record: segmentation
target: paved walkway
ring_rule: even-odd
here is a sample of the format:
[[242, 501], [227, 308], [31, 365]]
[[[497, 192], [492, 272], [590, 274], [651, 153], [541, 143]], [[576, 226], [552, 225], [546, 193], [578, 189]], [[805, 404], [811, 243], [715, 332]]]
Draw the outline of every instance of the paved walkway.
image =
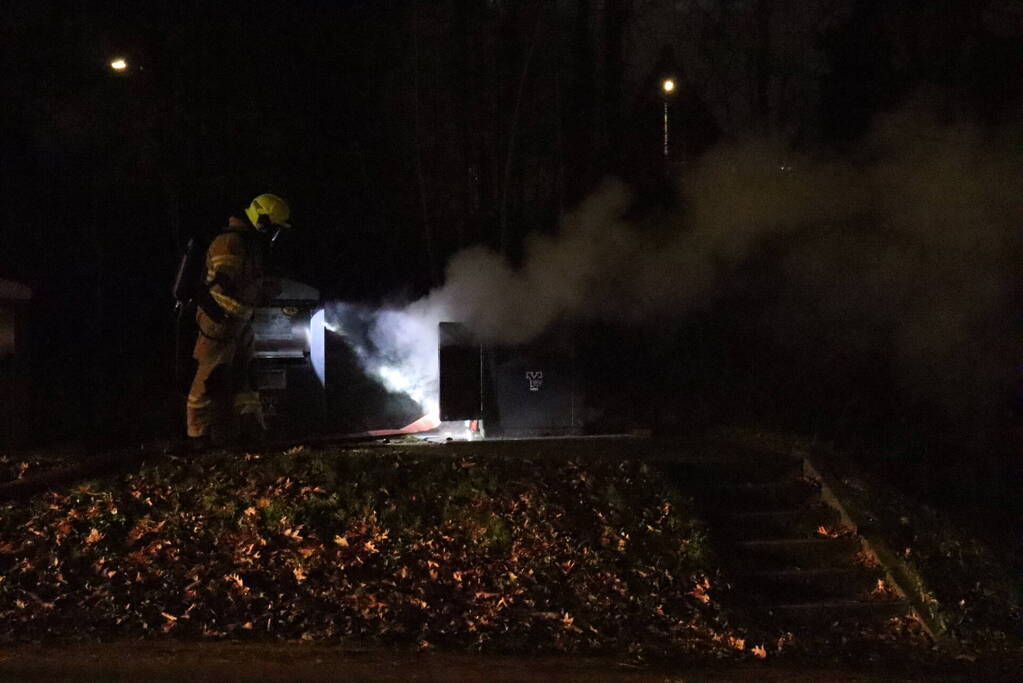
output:
[[746, 681], [758, 683], [847, 683], [871, 681], [913, 682], [940, 681], [1011, 680], [966, 664], [960, 671], [901, 671], [890, 666], [853, 670], [824, 662], [805, 663], [782, 661], [663, 666], [645, 670], [610, 660], [562, 657], [523, 658], [443, 654], [430, 652], [404, 653], [382, 650], [355, 650], [300, 643], [246, 644], [156, 642], [131, 642], [99, 645], [0, 647], [0, 681], [216, 681], [231, 682], [306, 681], [411, 681], [490, 682], [591, 681], [631, 683], [685, 683], [705, 681]]

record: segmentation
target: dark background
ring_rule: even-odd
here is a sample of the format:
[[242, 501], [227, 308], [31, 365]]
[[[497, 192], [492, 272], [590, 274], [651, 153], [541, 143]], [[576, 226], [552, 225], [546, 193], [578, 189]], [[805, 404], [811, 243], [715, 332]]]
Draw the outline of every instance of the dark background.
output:
[[[261, 191], [288, 197], [296, 227], [277, 251], [280, 271], [320, 288], [324, 297], [374, 304], [415, 299], [442, 282], [446, 258], [465, 246], [485, 244], [518, 261], [526, 234], [548, 231], [607, 175], [618, 175], [636, 189], [635, 215], [677, 203], [671, 179], [717, 142], [761, 134], [782, 138], [797, 149], [840, 155], [856, 149], [876, 118], [924, 91], [934, 107], [991, 130], [1018, 119], [1023, 89], [1023, 14], [1018, 3], [1002, 0], [846, 0], [649, 3], [636, 0], [205, 3], [71, 2], [6, 2], [0, 29], [3, 92], [0, 195], [3, 199], [0, 275], [32, 286], [32, 443], [90, 440], [120, 442], [176, 434], [182, 427], [182, 399], [173, 383], [174, 319], [169, 290], [180, 251], [191, 234], [214, 229]], [[736, 284], [678, 325], [633, 327], [596, 326], [585, 334], [594, 392], [605, 391], [606, 426], [652, 423], [665, 432], [745, 418], [788, 427], [848, 445], [882, 447], [909, 468], [925, 493], [940, 494], [968, 474], [972, 500], [1011, 498], [1006, 482], [1019, 473], [1018, 394], [993, 397], [998, 415], [961, 421], [944, 407], [900, 393], [884, 356], [816, 350], [811, 340], [799, 354], [772, 347], [753, 321], [770, 296], [770, 261], [751, 264]], [[668, 164], [661, 151], [661, 78], [671, 74], [681, 87], [668, 103], [675, 128]], [[613, 379], [598, 370], [624, 348], [632, 350]], [[107, 65], [117, 55], [129, 60], [128, 72], [114, 74]], [[1019, 324], [1019, 307], [1003, 312]]]

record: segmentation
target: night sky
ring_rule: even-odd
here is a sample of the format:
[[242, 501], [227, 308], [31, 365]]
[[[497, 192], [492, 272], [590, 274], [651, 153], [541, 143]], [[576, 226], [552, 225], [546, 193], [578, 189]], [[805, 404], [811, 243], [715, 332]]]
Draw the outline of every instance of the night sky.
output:
[[[190, 235], [213, 233], [256, 194], [272, 191], [290, 199], [294, 228], [277, 250], [279, 272], [318, 287], [326, 299], [402, 306], [441, 286], [476, 292], [490, 330], [506, 330], [520, 315], [524, 292], [562, 291], [540, 318], [589, 324], [593, 367], [629, 344], [622, 401], [642, 405], [642, 419], [676, 427], [695, 413], [768, 419], [835, 438], [945, 442], [991, 450], [1019, 423], [1021, 166], [1023, 85], [1023, 4], [1009, 0], [781, 0], [646, 2], [624, 0], [244, 3], [6, 2], [0, 36], [4, 96], [0, 175], [4, 208], [0, 276], [34, 288], [31, 368], [46, 396], [37, 398], [45, 441], [96, 435], [143, 438], [180, 428], [180, 397], [171, 378], [175, 318], [169, 292], [180, 251]], [[508, 284], [478, 281], [480, 261]], [[680, 85], [667, 99], [659, 88], [667, 76]], [[665, 102], [669, 121], [669, 154], [662, 149]], [[129, 65], [123, 73], [108, 66], [119, 56]]]

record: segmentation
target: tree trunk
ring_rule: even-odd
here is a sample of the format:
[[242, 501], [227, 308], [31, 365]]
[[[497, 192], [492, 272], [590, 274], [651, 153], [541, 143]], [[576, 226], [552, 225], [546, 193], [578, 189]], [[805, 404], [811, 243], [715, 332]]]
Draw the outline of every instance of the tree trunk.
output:
[[508, 194], [512, 173], [516, 136], [523, 95], [531, 61], [537, 42], [543, 14], [542, 3], [536, 9], [537, 13], [534, 30], [523, 61], [514, 103], [511, 121], [509, 125], [507, 147], [504, 170], [502, 178], [502, 192], [500, 210], [500, 252], [507, 255], [511, 240], [508, 231]]
[[472, 122], [476, 119], [470, 112], [470, 104], [469, 93], [477, 91], [478, 80], [470, 66], [471, 40], [474, 24], [471, 8], [472, 0], [455, 0], [453, 23], [454, 70], [456, 86], [454, 92], [460, 152], [458, 159], [463, 180], [462, 186], [461, 208], [463, 215], [455, 220], [457, 243], [458, 247], [464, 246], [466, 241], [463, 225], [474, 223], [479, 207], [477, 196], [478, 188], [478, 160], [475, 148], [476, 137], [471, 132], [477, 130]]
[[565, 101], [565, 120], [561, 122], [565, 135], [567, 185], [565, 190], [567, 203], [574, 204], [586, 192], [593, 173], [595, 138], [594, 132], [595, 122], [594, 112], [595, 104], [595, 61], [591, 36], [592, 18], [592, 0], [578, 0], [576, 12], [571, 30], [571, 50], [568, 54], [572, 60]]
[[755, 0], [753, 8], [756, 27], [756, 41], [754, 51], [754, 105], [753, 109], [754, 123], [758, 131], [765, 134], [770, 132], [771, 126], [770, 94], [771, 90], [771, 80], [773, 75], [772, 60], [771, 29], [771, 16], [773, 12], [772, 0]]
[[623, 55], [625, 30], [630, 14], [631, 0], [606, 0], [604, 9], [602, 50], [603, 54], [603, 117], [606, 138], [605, 142], [608, 166], [617, 172], [622, 165], [623, 135], [622, 103], [623, 99], [624, 64]]
[[428, 272], [431, 287], [437, 286], [439, 282], [434, 254], [434, 241], [429, 217], [426, 182], [422, 159], [422, 132], [419, 72], [419, 24], [417, 7], [413, 28], [413, 64], [414, 86], [413, 94], [414, 104], [414, 115], [415, 161], [422, 216], [423, 235], [428, 266]]

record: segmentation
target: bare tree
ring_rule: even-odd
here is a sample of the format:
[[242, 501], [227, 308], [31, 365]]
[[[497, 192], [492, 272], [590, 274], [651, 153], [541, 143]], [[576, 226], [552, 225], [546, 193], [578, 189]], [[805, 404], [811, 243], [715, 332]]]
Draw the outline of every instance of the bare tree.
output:
[[543, 16], [543, 5], [542, 0], [535, 9], [536, 15], [534, 22], [534, 27], [522, 65], [514, 101], [512, 116], [508, 128], [506, 147], [506, 154], [502, 184], [501, 201], [499, 214], [500, 218], [500, 249], [502, 253], [507, 253], [509, 245], [508, 222], [508, 194], [511, 180], [516, 138], [526, 83], [537, 42]]
[[631, 0], [605, 0], [604, 7], [602, 30], [603, 106], [602, 110], [605, 134], [605, 145], [609, 162], [612, 167], [620, 164], [622, 151], [624, 86], [625, 72], [624, 52], [626, 31], [630, 21], [632, 5]]

